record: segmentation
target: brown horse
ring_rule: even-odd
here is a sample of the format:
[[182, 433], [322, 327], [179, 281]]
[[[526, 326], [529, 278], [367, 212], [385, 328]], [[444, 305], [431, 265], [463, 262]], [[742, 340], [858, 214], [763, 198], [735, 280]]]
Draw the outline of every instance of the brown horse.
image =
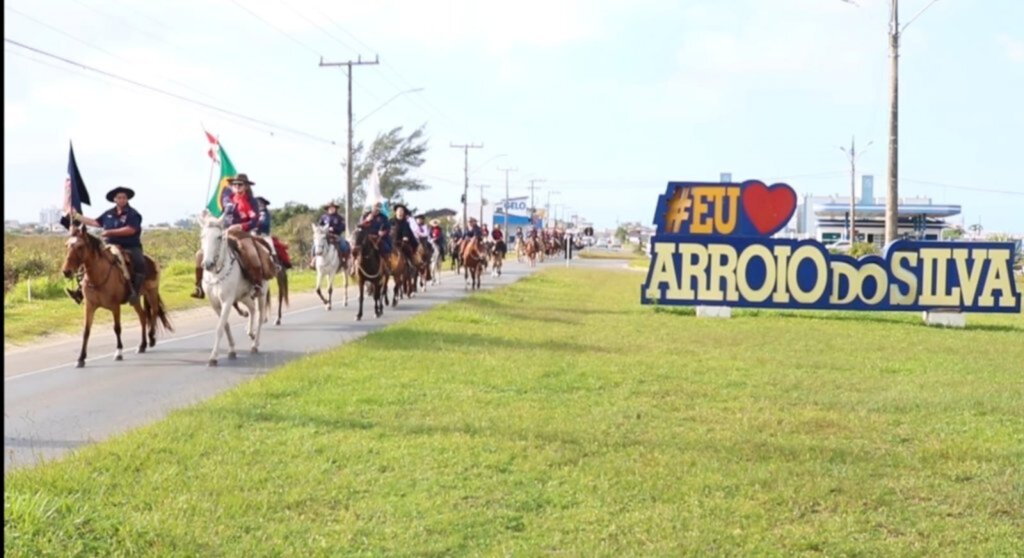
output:
[[374, 311], [377, 318], [383, 316], [384, 300], [387, 278], [387, 267], [380, 251], [380, 236], [362, 233], [361, 238], [357, 235], [358, 256], [355, 264], [356, 272], [359, 282], [359, 309], [355, 320], [361, 320], [363, 313], [364, 291], [367, 284], [371, 287], [374, 300]]
[[486, 263], [486, 256], [481, 248], [479, 237], [474, 236], [464, 243], [462, 250], [461, 257], [465, 271], [466, 289], [479, 289], [481, 285], [481, 276]]
[[524, 249], [526, 257], [529, 261], [530, 267], [536, 267], [537, 260], [538, 256], [541, 252], [541, 244], [539, 238], [528, 238], [525, 242], [525, 247]]
[[[69, 277], [84, 265], [85, 273], [82, 281], [85, 315], [82, 347], [76, 366], [80, 368], [85, 364], [89, 337], [96, 310], [102, 308], [112, 311], [117, 342], [115, 360], [122, 361], [121, 318], [121, 306], [127, 302], [130, 286], [113, 254], [105, 248], [99, 238], [91, 235], [83, 228], [74, 226], [66, 243], [67, 251], [62, 268], [63, 275]], [[167, 331], [173, 331], [162, 300], [159, 294], [159, 267], [149, 256], [145, 256], [145, 279], [141, 287], [140, 301], [132, 305], [140, 320], [142, 340], [137, 353], [144, 353], [147, 347], [154, 347], [156, 340], [156, 330], [161, 324]]]

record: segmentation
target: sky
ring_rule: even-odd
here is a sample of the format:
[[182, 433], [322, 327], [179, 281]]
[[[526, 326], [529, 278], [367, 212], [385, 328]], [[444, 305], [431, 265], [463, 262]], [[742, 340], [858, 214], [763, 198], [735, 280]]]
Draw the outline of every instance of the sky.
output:
[[[884, 195], [888, 136], [888, 0], [576, 0], [387, 0], [354, 2], [345, 0], [6, 0], [4, 16], [4, 218], [35, 222], [42, 208], [61, 205], [69, 140], [94, 203], [84, 213], [96, 216], [108, 207], [102, 196], [117, 184], [135, 188], [134, 204], [149, 225], [197, 214], [207, 202], [211, 170], [203, 128], [217, 135], [237, 168], [255, 181], [254, 191], [279, 206], [290, 200], [317, 206], [344, 194], [347, 126], [345, 71], [318, 63], [379, 58], [380, 64], [354, 68], [354, 137], [368, 144], [380, 132], [402, 125], [407, 132], [424, 125], [429, 148], [425, 164], [415, 173], [430, 189], [406, 195], [417, 209], [458, 208], [463, 190], [463, 151], [450, 144], [477, 143], [484, 148], [469, 150], [469, 200], [504, 198], [507, 166], [511, 197], [533, 194], [538, 208], [549, 204], [555, 216], [577, 215], [604, 229], [623, 222], [651, 223], [657, 199], [669, 181], [717, 181], [722, 171], [736, 178], [788, 183], [802, 195], [849, 194], [850, 164], [840, 147], [857, 138], [857, 175], [874, 174], [876, 196]], [[981, 223], [986, 231], [1024, 233], [1024, 182], [1018, 172], [1024, 146], [1024, 1], [904, 0], [899, 5], [904, 23], [927, 7], [903, 32], [900, 54], [900, 196], [923, 196], [964, 207], [953, 223]], [[14, 44], [11, 40], [71, 61], [65, 62]]]

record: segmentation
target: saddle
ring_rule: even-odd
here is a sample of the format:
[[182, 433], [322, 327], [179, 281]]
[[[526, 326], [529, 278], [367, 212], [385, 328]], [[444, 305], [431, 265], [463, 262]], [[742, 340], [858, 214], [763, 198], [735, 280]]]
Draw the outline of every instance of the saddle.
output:
[[[116, 265], [121, 272], [125, 280], [129, 282], [131, 281], [130, 258], [126, 258], [123, 253], [120, 246], [111, 244], [107, 244], [106, 249], [110, 252], [114, 259]], [[145, 270], [142, 271], [144, 274]]]

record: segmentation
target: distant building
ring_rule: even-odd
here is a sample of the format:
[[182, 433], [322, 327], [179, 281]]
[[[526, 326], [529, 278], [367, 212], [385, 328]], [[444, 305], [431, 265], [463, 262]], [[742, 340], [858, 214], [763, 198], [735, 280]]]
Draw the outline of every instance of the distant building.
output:
[[[798, 206], [796, 218], [796, 234], [804, 238], [812, 238], [827, 244], [849, 237], [849, 222], [850, 196], [806, 196]], [[942, 232], [949, 226], [946, 219], [961, 214], [961, 205], [934, 204], [929, 197], [901, 198], [898, 204], [898, 237], [931, 240], [941, 240]], [[884, 197], [875, 198], [873, 194], [873, 176], [865, 175], [862, 179], [861, 197], [855, 201], [855, 225], [857, 241], [871, 243], [881, 247], [884, 243], [886, 201]]]
[[39, 224], [45, 227], [48, 227], [55, 224], [59, 224], [62, 214], [62, 209], [57, 207], [51, 206], [53, 207], [45, 208], [40, 211]]

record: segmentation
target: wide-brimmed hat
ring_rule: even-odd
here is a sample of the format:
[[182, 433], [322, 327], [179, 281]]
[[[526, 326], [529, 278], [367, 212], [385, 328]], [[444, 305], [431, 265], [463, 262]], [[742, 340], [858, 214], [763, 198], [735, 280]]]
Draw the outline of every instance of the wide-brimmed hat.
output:
[[246, 173], [239, 173], [230, 180], [230, 184], [243, 184], [252, 185], [256, 182], [250, 181]]
[[338, 204], [334, 201], [332, 200], [322, 207], [326, 210], [331, 207], [338, 208], [339, 208]]
[[267, 206], [271, 205], [269, 201], [265, 198], [261, 196], [257, 196], [255, 199], [259, 202], [260, 202]]
[[106, 194], [107, 201], [111, 202], [115, 202], [115, 196], [119, 193], [125, 193], [129, 200], [133, 198], [135, 194], [133, 190], [127, 187], [123, 186], [117, 186]]
[[392, 210], [397, 213], [397, 210], [400, 208], [404, 209], [407, 214], [409, 213], [408, 207], [405, 204], [401, 203], [396, 203], [392, 205]]
[[471, 222], [478, 222], [477, 218], [475, 217], [469, 217], [468, 221]]
[[416, 220], [423, 219], [425, 220], [425, 215], [421, 214], [419, 215], [417, 215], [414, 217]]
[[437, 218], [433, 219], [429, 222], [430, 226], [440, 226], [440, 222]]

